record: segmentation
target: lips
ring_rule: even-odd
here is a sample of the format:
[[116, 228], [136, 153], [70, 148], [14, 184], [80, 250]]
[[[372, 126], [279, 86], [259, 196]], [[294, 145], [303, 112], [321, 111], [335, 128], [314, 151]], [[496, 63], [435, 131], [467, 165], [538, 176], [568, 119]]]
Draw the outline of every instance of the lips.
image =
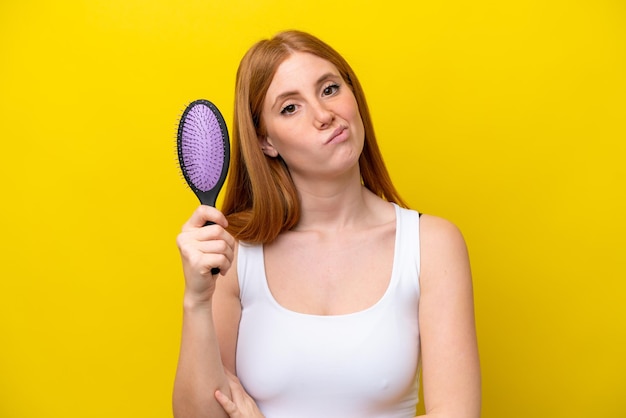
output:
[[332, 133], [328, 138], [325, 143], [326, 144], [327, 144], [335, 142], [340, 142], [347, 138], [347, 127], [343, 126], [338, 126]]

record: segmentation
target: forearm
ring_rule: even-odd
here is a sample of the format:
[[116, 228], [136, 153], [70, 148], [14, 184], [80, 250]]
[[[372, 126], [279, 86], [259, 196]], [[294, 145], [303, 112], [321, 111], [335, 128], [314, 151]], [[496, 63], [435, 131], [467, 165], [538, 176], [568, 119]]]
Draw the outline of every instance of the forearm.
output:
[[228, 416], [216, 400], [214, 394], [217, 389], [230, 396], [230, 391], [221, 358], [213, 321], [212, 308], [210, 303], [203, 306], [196, 306], [189, 303], [185, 303], [183, 315], [182, 338], [173, 396], [173, 409], [175, 418], [200, 417], [227, 418]]
[[430, 413], [423, 415], [419, 415], [414, 418], [476, 418], [480, 417], [480, 412], [476, 412], [478, 413], [471, 413], [458, 415], [445, 413], [438, 414], [434, 413]]
[[480, 408], [476, 409], [472, 408], [468, 408], [463, 410], [462, 412], [457, 411], [457, 412], [452, 411], [440, 412], [429, 412], [423, 415], [419, 415], [414, 418], [480, 418]]

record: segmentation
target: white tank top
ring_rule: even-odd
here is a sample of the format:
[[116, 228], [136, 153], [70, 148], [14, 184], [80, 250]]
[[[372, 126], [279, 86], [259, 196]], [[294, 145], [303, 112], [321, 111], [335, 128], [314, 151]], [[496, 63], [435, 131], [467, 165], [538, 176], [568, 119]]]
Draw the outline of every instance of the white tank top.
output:
[[284, 308], [273, 298], [266, 280], [262, 245], [240, 244], [237, 267], [241, 292], [242, 315], [239, 330], [236, 358], [237, 374], [246, 390], [254, 399], [266, 418], [405, 418], [414, 417], [418, 396], [417, 382], [419, 349], [418, 308], [419, 294], [419, 217], [417, 212], [401, 208], [396, 205], [396, 227], [395, 250], [391, 279], [386, 292], [376, 304], [362, 311], [343, 315], [323, 316], [298, 313]]

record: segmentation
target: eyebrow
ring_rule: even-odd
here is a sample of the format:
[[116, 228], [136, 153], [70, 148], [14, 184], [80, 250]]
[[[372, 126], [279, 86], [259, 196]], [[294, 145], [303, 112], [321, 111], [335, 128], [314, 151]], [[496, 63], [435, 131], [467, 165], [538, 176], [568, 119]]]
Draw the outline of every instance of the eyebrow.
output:
[[[278, 95], [273, 103], [272, 108], [276, 107], [277, 103], [289, 97], [294, 96], [299, 94], [299, 91], [296, 90], [284, 92]], [[327, 72], [318, 78], [315, 84], [316, 86], [322, 84], [326, 80], [330, 78], [342, 79], [341, 75], [337, 74], [333, 72]]]

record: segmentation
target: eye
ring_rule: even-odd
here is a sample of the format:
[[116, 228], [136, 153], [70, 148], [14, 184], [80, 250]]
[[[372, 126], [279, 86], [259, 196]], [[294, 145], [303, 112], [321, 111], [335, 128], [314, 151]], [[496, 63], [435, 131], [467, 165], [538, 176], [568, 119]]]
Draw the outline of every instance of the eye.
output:
[[296, 110], [296, 105], [292, 104], [288, 104], [282, 108], [280, 112], [281, 114], [288, 115], [293, 114]]
[[339, 85], [336, 83], [332, 83], [324, 87], [323, 92], [322, 91], [323, 96], [330, 96], [336, 93], [339, 89]]

